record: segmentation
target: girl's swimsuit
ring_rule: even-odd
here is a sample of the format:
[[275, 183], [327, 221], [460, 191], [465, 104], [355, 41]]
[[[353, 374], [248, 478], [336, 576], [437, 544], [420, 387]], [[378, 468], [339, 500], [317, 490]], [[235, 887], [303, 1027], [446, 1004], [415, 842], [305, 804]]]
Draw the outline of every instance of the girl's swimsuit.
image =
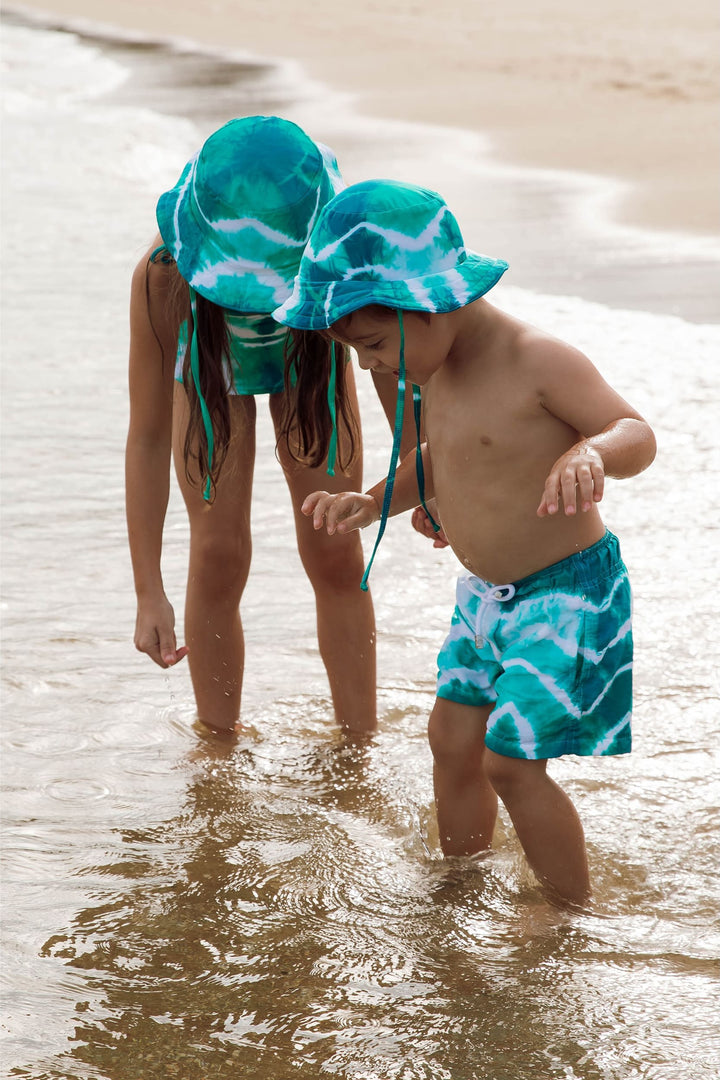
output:
[[[230, 395], [249, 395], [278, 393], [284, 390], [285, 348], [288, 329], [275, 321], [270, 314], [240, 314], [225, 309], [225, 318], [228, 329], [230, 352], [230, 363], [226, 366], [227, 390]], [[188, 348], [187, 321], [183, 321], [179, 329], [175, 368], [175, 380], [181, 383], [185, 356]], [[165, 244], [161, 244], [150, 254], [150, 261], [170, 263], [174, 261]]]
[[472, 706], [494, 706], [487, 722], [486, 747], [503, 756], [534, 759], [554, 758], [563, 755], [605, 755], [627, 753], [631, 748], [632, 661], [631, 598], [629, 581], [616, 537], [607, 531], [605, 537], [587, 549], [512, 584], [494, 585], [471, 575], [462, 575], [457, 584], [457, 602], [449, 634], [438, 657], [438, 697]]
[[[230, 364], [226, 364], [227, 390], [230, 395], [248, 395], [281, 393], [284, 387], [285, 343], [288, 332], [287, 328], [276, 323], [270, 314], [242, 315], [225, 310], [225, 314], [230, 346]], [[175, 380], [182, 382], [183, 365], [188, 344], [187, 325], [185, 320], [179, 328], [175, 370]]]

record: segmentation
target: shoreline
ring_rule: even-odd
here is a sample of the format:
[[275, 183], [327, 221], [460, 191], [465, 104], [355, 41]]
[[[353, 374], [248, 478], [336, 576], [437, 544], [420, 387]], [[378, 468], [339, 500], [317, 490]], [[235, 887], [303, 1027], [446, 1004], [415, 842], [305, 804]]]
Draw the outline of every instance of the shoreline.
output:
[[688, 13], [680, 0], [641, 1], [646, 11], [627, 12], [620, 0], [609, 0], [602, 21], [565, 0], [546, 0], [544, 14], [529, 0], [509, 0], [501, 16], [480, 16], [472, 0], [462, 0], [449, 12], [440, 12], [427, 0], [399, 0], [389, 14], [376, 3], [361, 11], [319, 0], [297, 21], [292, 0], [246, 0], [241, 23], [231, 0], [215, 0], [209, 13], [199, 13], [191, 4], [159, 0], [150, 7], [137, 0], [110, 0], [98, 21], [96, 0], [27, 0], [6, 10], [38, 18], [41, 24], [82, 32], [82, 21], [164, 42], [173, 39], [253, 56], [261, 63], [296, 63], [309, 78], [350, 99], [363, 116], [469, 130], [490, 140], [496, 160], [515, 166], [567, 172], [620, 180], [626, 185], [612, 215], [619, 225], [700, 236], [715, 236], [720, 228], [720, 200], [717, 194], [720, 129], [716, 116], [720, 69], [716, 58], [720, 29], [713, 4], [698, 0]]
[[[574, 296], [610, 307], [676, 316], [695, 323], [720, 323], [720, 306], [714, 283], [720, 279], [720, 242], [713, 234], [650, 229], [620, 222], [616, 211], [628, 189], [629, 181], [587, 173], [518, 166], [499, 157], [497, 144], [484, 133], [426, 122], [376, 118], [360, 111], [358, 99], [313, 80], [297, 60], [284, 61], [165, 34], [149, 35], [144, 31], [81, 18], [50, 17], [22, 4], [5, 11], [7, 25], [72, 34], [118, 63], [127, 76], [100, 93], [97, 104], [135, 108], [190, 121], [198, 145], [207, 134], [234, 115], [279, 112], [334, 149], [348, 184], [369, 176], [391, 176], [440, 191], [459, 219], [468, 247], [508, 260], [512, 271], [505, 285], [551, 296]], [[183, 161], [196, 147], [194, 134], [184, 150], [150, 183], [153, 195], [176, 179]]]

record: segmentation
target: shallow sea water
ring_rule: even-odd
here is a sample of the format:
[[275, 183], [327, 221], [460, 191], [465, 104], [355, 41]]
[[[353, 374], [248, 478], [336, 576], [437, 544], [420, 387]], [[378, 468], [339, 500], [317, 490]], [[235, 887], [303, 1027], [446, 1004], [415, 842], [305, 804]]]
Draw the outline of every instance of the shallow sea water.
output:
[[[718, 629], [717, 366], [720, 327], [709, 322], [615, 307], [507, 283], [497, 291], [497, 303], [579, 345], [656, 426], [661, 450], [652, 469], [632, 482], [611, 484], [604, 506], [607, 525], [619, 532], [634, 584], [637, 656], [634, 754], [611, 761], [562, 760], [552, 770], [574, 798], [585, 825], [596, 890], [592, 910], [575, 916], [548, 908], [528, 871], [506, 817], [500, 816], [494, 855], [477, 865], [440, 858], [424, 724], [433, 698], [434, 661], [451, 613], [457, 564], [395, 519], [390, 525], [371, 577], [379, 626], [380, 728], [372, 740], [352, 742], [337, 733], [314, 637], [313, 604], [289, 534], [289, 503], [261, 407], [254, 507], [255, 554], [244, 610], [248, 652], [244, 716], [249, 731], [233, 747], [206, 739], [195, 729], [188, 671], [160, 672], [132, 650], [134, 604], [124, 530], [122, 461], [126, 424], [127, 287], [133, 264], [151, 238], [154, 202], [210, 128], [233, 113], [280, 110], [336, 145], [349, 176], [405, 171], [471, 205], [454, 166], [467, 148], [436, 131], [442, 153], [428, 153], [428, 132], [362, 125], [333, 140], [340, 113], [264, 68], [218, 68], [233, 101], [214, 92], [210, 59], [107, 44], [9, 22], [4, 29], [3, 594], [3, 1064], [6, 1075], [31, 1080], [123, 1080], [346, 1077], [355, 1080], [713, 1080], [720, 1070], [718, 959]], [[607, 270], [655, 257], [661, 277], [637, 286], [631, 306], [662, 293], [662, 267], [694, 258], [718, 274], [709, 246], [685, 238], [631, 236], [593, 222]], [[175, 493], [168, 518], [164, 577], [181, 624], [187, 539], [184, 512]], [[359, 372], [369, 482], [386, 469], [390, 438], [366, 376]], [[180, 63], [207, 73], [172, 111], [158, 92]], [[579, 217], [564, 222], [576, 265], [583, 247]], [[515, 178], [537, 194], [548, 178]], [[493, 221], [513, 202], [509, 185]]]

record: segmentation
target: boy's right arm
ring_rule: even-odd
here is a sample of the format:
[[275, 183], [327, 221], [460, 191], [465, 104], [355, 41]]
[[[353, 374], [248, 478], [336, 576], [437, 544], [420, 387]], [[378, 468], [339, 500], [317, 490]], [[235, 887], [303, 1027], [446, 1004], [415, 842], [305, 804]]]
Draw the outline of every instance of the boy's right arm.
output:
[[[346, 492], [331, 494], [325, 491], [317, 491], [308, 496], [302, 506], [302, 513], [313, 518], [313, 527], [317, 530], [325, 526], [329, 536], [336, 532], [345, 533], [368, 526], [380, 518], [387, 480], [383, 479], [363, 494], [356, 492]], [[414, 508], [420, 500], [416, 471], [416, 453], [415, 450], [405, 456], [396, 470], [389, 516], [394, 516]], [[425, 476], [425, 499], [433, 498], [432, 471], [426, 443], [422, 447], [423, 468]]]
[[129, 542], [138, 607], [135, 634], [136, 649], [147, 653], [160, 667], [168, 667], [182, 659], [188, 650], [177, 648], [174, 627], [174, 612], [165, 595], [161, 571], [162, 534], [169, 493], [175, 344], [176, 335], [168, 321], [164, 303], [158, 302], [158, 289], [164, 295], [166, 270], [160, 265], [149, 265], [145, 256], [133, 273], [130, 308], [130, 348], [129, 371], [130, 419], [126, 451], [126, 512]]

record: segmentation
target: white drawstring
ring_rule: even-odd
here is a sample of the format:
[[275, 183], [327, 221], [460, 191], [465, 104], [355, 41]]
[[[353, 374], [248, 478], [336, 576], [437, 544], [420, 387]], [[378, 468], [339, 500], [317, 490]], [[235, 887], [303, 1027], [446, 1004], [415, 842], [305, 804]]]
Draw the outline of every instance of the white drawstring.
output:
[[474, 576], [469, 575], [462, 579], [468, 590], [479, 598], [480, 602], [478, 606], [474, 630], [476, 647], [481, 648], [485, 642], [485, 636], [482, 632], [482, 624], [483, 616], [489, 609], [489, 605], [494, 602], [501, 603], [506, 602], [514, 597], [516, 590], [514, 584], [497, 585], [489, 584]]

